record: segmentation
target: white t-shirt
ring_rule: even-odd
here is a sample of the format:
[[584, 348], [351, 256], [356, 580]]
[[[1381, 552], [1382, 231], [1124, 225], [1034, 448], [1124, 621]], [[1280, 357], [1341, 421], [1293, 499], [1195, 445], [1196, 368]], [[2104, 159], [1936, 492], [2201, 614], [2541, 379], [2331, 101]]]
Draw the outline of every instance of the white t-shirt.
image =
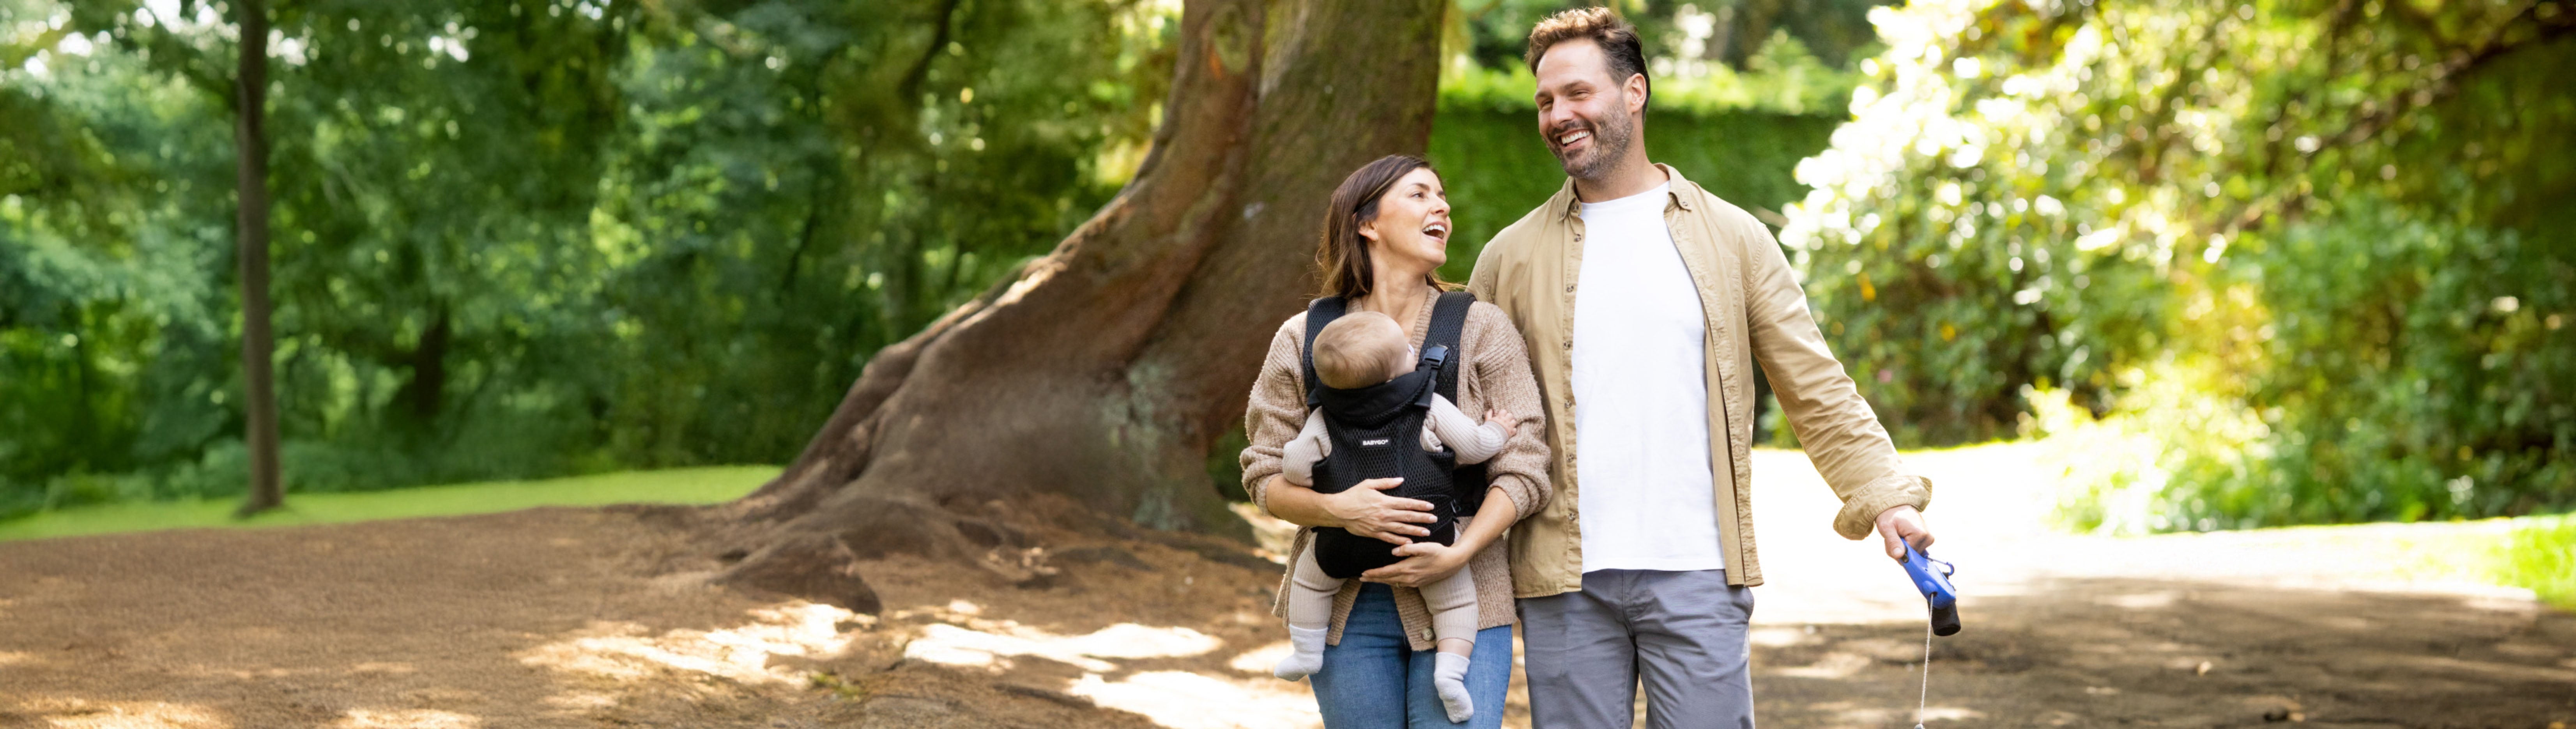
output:
[[1580, 206], [1585, 230], [1573, 321], [1571, 379], [1574, 401], [1576, 468], [1583, 570], [1622, 569], [1678, 571], [1723, 569], [1720, 535], [1714, 500], [1704, 363], [1706, 324], [1697, 292], [1663, 219], [1670, 183], [1634, 196]]

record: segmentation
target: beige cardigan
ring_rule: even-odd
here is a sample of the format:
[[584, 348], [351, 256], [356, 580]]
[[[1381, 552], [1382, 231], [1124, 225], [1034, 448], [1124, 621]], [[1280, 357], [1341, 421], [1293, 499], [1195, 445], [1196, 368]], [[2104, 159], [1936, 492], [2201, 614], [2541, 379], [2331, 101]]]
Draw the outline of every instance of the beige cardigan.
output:
[[[1549, 501], [1548, 454], [1544, 441], [1545, 413], [1521, 338], [1501, 310], [1481, 302], [1472, 305], [1459, 343], [1463, 364], [1455, 405], [1467, 413], [1482, 413], [1488, 407], [1504, 407], [1517, 417], [1518, 430], [1498, 455], [1486, 462], [1490, 484], [1510, 499], [1520, 516], [1538, 513]], [[1245, 423], [1249, 446], [1241, 453], [1245, 488], [1254, 502], [1267, 508], [1266, 486], [1271, 477], [1282, 472], [1281, 450], [1299, 432], [1307, 417], [1301, 367], [1306, 318], [1302, 312], [1285, 321], [1276, 332], [1250, 396]], [[1479, 629], [1515, 623], [1511, 573], [1502, 539], [1472, 557], [1467, 567], [1477, 586]], [[1430, 612], [1416, 589], [1396, 587], [1393, 598], [1414, 650], [1432, 651]], [[1351, 579], [1335, 597], [1329, 642], [1337, 644], [1362, 583]], [[1407, 334], [1417, 349], [1425, 337], [1437, 292], [1429, 292]], [[1284, 574], [1273, 610], [1284, 617], [1287, 580]], [[1291, 553], [1301, 553], [1310, 541], [1312, 530], [1301, 530]]]
[[[1751, 215], [1696, 186], [1667, 165], [1671, 185], [1663, 217], [1697, 291], [1707, 326], [1705, 364], [1715, 503], [1725, 539], [1724, 564], [1729, 584], [1752, 586], [1763, 582], [1755, 550], [1749, 453], [1754, 417], [1753, 363], [1759, 361], [1803, 450], [1844, 505], [1833, 526], [1846, 539], [1868, 537], [1880, 512], [1902, 504], [1925, 509], [1930, 497], [1930, 480], [1904, 472], [1888, 435], [1817, 329], [1795, 274], [1768, 230]], [[1574, 464], [1579, 454], [1571, 414], [1576, 407], [1570, 384], [1573, 319], [1585, 229], [1571, 179], [1549, 201], [1499, 233], [1483, 250], [1471, 275], [1469, 289], [1507, 313], [1523, 336], [1549, 407], [1551, 472], [1557, 496], [1541, 513], [1526, 514], [1510, 535], [1511, 565], [1518, 597], [1540, 597], [1581, 589], [1583, 559]]]

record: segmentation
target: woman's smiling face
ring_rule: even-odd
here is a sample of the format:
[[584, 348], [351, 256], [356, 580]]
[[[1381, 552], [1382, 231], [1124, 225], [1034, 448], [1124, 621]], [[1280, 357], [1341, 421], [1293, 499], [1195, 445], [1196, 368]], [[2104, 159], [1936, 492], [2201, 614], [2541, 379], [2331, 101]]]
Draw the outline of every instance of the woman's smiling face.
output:
[[1359, 234], [1369, 241], [1371, 256], [1381, 264], [1402, 271], [1428, 272], [1445, 263], [1447, 244], [1453, 227], [1450, 218], [1450, 209], [1440, 177], [1430, 169], [1420, 167], [1397, 180], [1379, 200], [1376, 218], [1359, 226]]

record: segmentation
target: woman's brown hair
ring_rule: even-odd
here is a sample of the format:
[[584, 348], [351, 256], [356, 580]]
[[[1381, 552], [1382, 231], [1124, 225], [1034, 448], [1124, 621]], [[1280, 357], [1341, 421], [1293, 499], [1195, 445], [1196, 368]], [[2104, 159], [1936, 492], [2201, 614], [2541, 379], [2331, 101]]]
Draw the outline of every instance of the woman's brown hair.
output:
[[[1324, 219], [1317, 255], [1323, 296], [1340, 296], [1347, 302], [1365, 297], [1374, 290], [1374, 269], [1367, 239], [1360, 235], [1359, 228], [1377, 217], [1381, 200], [1397, 181], [1417, 169], [1434, 169], [1429, 162], [1417, 156], [1398, 154], [1380, 158], [1351, 173], [1333, 192]], [[1435, 289], [1455, 289], [1456, 285], [1440, 280], [1436, 271], [1425, 275], [1425, 283]]]

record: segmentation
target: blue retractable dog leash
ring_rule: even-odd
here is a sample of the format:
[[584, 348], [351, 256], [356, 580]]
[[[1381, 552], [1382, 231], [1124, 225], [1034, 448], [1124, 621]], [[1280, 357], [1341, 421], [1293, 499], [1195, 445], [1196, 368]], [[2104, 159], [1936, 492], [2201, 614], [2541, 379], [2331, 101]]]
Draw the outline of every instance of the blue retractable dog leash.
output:
[[1948, 578], [1955, 573], [1955, 566], [1950, 563], [1932, 559], [1909, 543], [1901, 540], [1907, 557], [1902, 564], [1915, 588], [1925, 596], [1929, 612], [1923, 667], [1922, 687], [1918, 697], [1917, 723], [1914, 729], [1925, 729], [1922, 723], [1928, 700], [1928, 676], [1931, 659], [1931, 642], [1934, 635], [1947, 636], [1956, 634], [1962, 629], [1956, 609], [1957, 593]]

